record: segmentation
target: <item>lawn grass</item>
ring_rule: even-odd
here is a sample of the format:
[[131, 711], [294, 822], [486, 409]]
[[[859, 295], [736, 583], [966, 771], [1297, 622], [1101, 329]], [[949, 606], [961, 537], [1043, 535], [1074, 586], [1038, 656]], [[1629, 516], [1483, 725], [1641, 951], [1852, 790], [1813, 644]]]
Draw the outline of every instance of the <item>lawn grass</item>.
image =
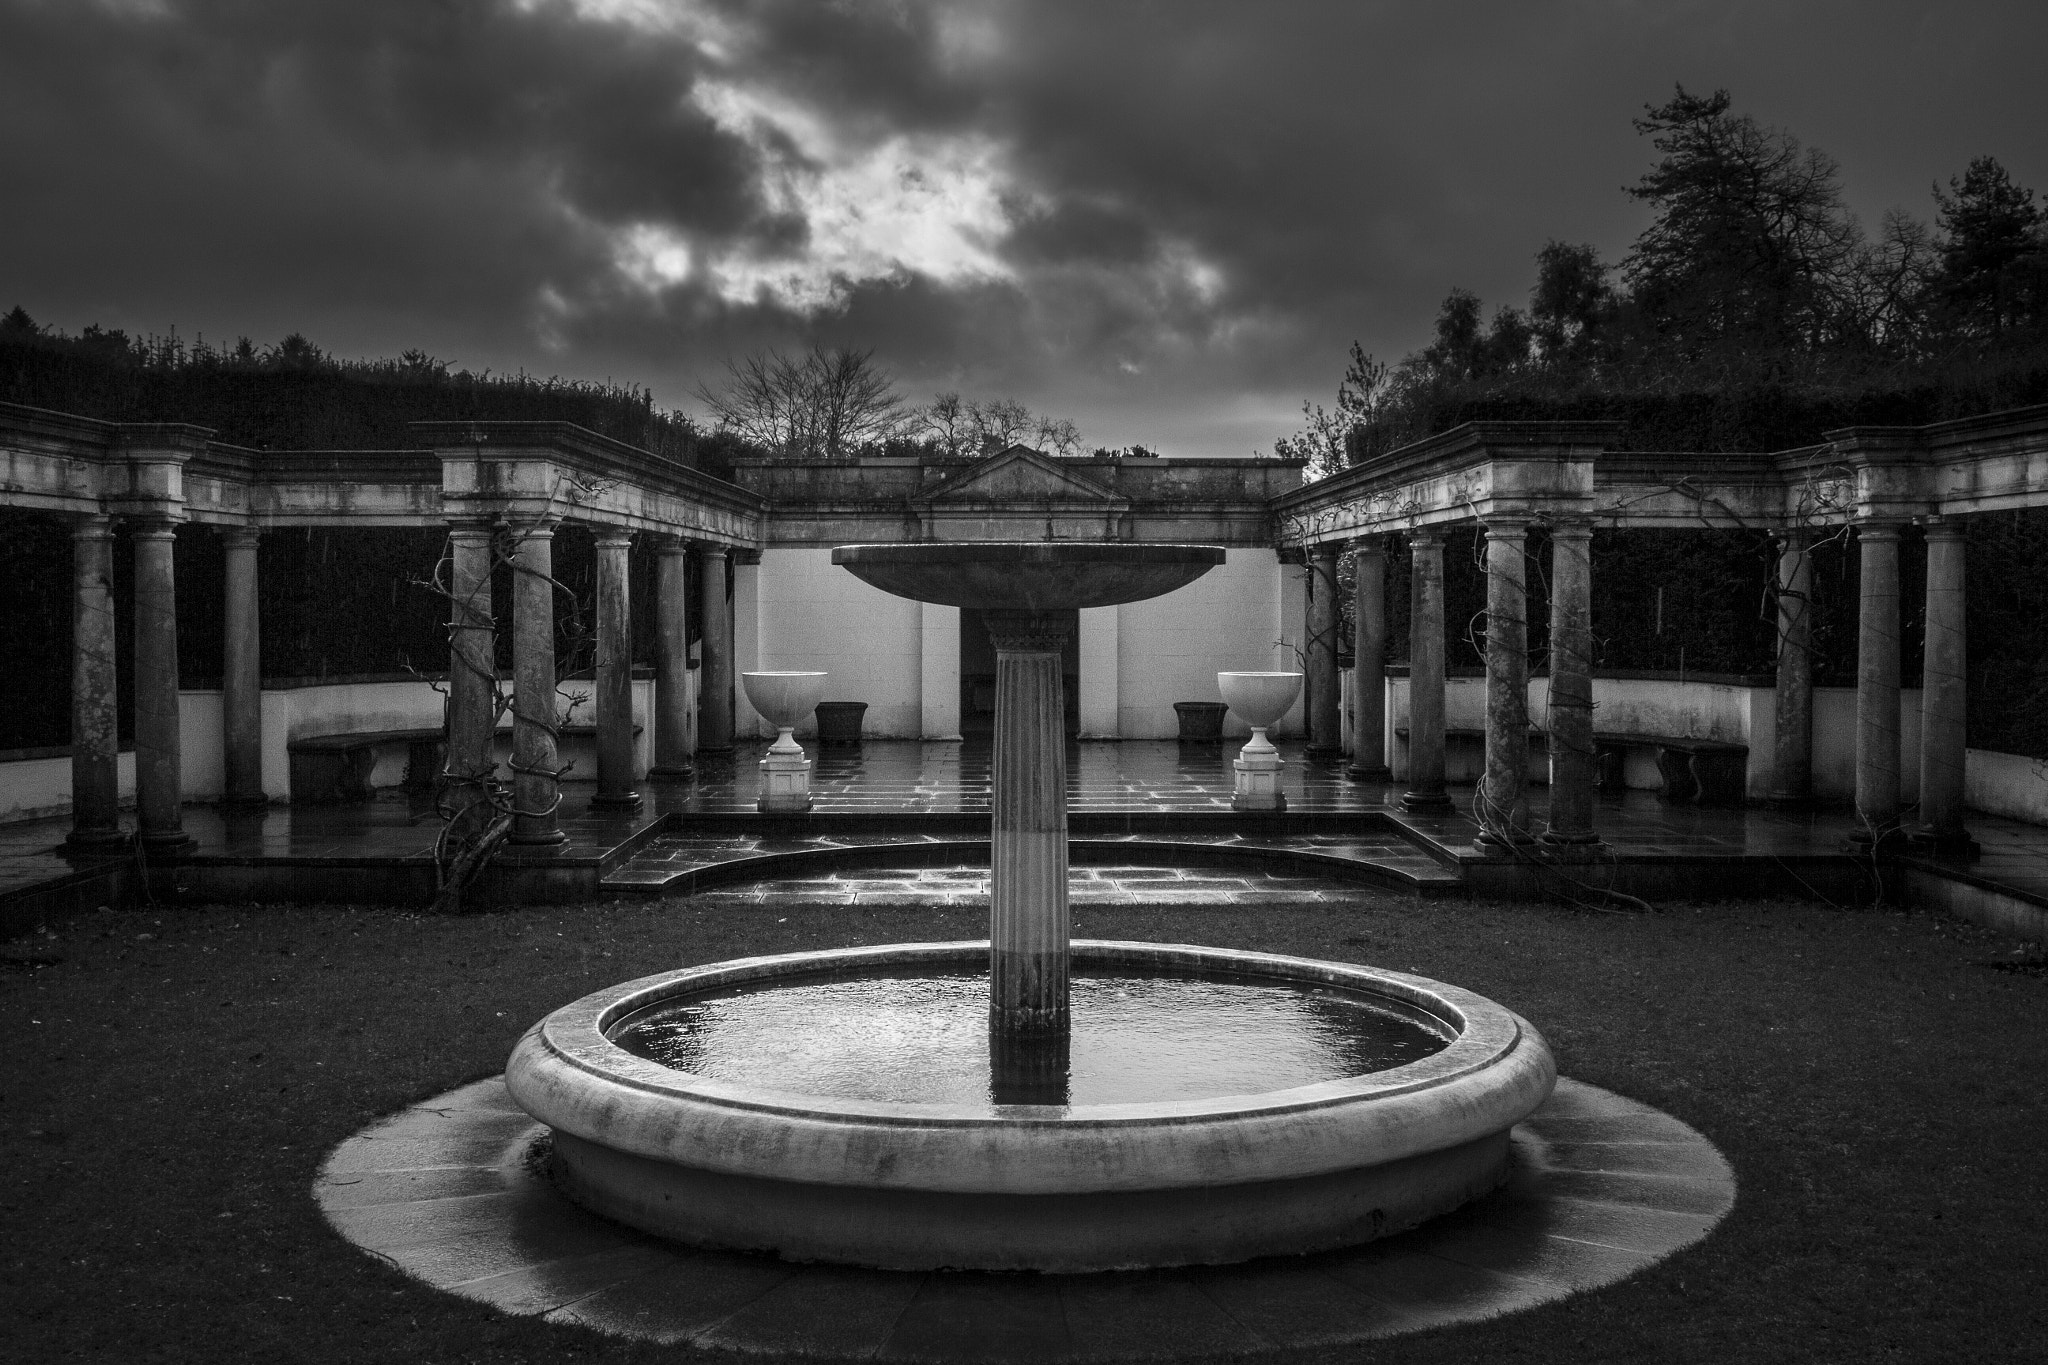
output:
[[[1415, 901], [1363, 893], [1352, 906], [1077, 910], [1077, 935], [1202, 943], [1358, 961], [1434, 976], [1488, 994], [1539, 1024], [1568, 1074], [1663, 1108], [1705, 1132], [1730, 1158], [1740, 1178], [1737, 1209], [1706, 1242], [1624, 1283], [1498, 1321], [1397, 1339], [1332, 1357], [1412, 1362], [2037, 1360], [2048, 1335], [2048, 979], [1982, 965], [2012, 959], [2015, 942], [1937, 915], [1750, 902], [1666, 907], [1650, 917], [1592, 916], [1548, 906]], [[63, 929], [59, 964], [0, 974], [0, 1142], [0, 1359], [53, 1360], [525, 1361], [674, 1359], [685, 1353], [505, 1316], [410, 1281], [328, 1230], [308, 1192], [324, 1153], [371, 1119], [498, 1069], [519, 1033], [540, 1014], [602, 985], [680, 965], [761, 952], [981, 935], [980, 911], [790, 905], [766, 910], [677, 900], [436, 919], [391, 911], [240, 907], [99, 914]]]

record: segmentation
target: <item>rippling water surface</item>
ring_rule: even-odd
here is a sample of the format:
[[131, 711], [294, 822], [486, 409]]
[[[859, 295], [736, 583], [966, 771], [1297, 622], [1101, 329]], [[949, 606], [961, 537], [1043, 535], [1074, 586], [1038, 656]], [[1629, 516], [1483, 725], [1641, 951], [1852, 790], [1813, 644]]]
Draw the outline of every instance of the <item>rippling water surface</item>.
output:
[[[1018, 1093], [993, 1089], [987, 1030], [987, 978], [981, 974], [877, 974], [798, 980], [765, 988], [710, 993], [654, 1008], [613, 1029], [614, 1041], [638, 1056], [708, 1078], [846, 1099], [975, 1105]], [[1075, 976], [1071, 990], [1072, 1034], [1063, 1091], [1069, 1104], [1152, 1102], [1263, 1093], [1389, 1069], [1440, 1051], [1448, 1040], [1391, 1001], [1356, 993], [1256, 979]]]

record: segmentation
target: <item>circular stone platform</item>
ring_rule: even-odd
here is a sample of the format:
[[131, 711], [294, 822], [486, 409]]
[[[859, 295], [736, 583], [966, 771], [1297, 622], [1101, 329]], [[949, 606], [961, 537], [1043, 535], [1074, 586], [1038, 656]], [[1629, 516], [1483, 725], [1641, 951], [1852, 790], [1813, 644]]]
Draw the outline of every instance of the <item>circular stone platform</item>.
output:
[[313, 1191], [330, 1223], [358, 1246], [428, 1284], [515, 1314], [581, 1325], [623, 1337], [765, 1353], [894, 1360], [993, 1354], [1016, 1360], [1108, 1360], [1165, 1355], [1194, 1357], [1357, 1342], [1496, 1316], [1615, 1282], [1702, 1239], [1734, 1206], [1735, 1178], [1719, 1152], [1695, 1130], [1664, 1113], [1595, 1087], [1560, 1078], [1550, 1101], [1513, 1131], [1514, 1173], [1504, 1189], [1412, 1232], [1347, 1250], [1221, 1267], [1087, 1275], [872, 1271], [670, 1246], [593, 1216], [555, 1193], [532, 1159], [547, 1131], [512, 1103], [501, 1077], [490, 1077], [414, 1106], [343, 1141], [325, 1163]]

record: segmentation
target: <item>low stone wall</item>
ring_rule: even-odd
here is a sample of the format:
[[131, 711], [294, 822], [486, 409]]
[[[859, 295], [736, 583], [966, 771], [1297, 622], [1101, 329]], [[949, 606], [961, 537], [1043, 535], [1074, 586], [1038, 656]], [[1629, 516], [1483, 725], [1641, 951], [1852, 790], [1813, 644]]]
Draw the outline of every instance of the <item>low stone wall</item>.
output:
[[[442, 724], [443, 695], [425, 678], [379, 678], [266, 687], [262, 697], [264, 790], [273, 802], [288, 802], [290, 789], [289, 741], [320, 735], [437, 728]], [[187, 801], [216, 801], [225, 791], [220, 691], [190, 690], [180, 692], [182, 792]], [[32, 758], [0, 762], [0, 823], [68, 815], [71, 809], [71, 765], [67, 749]], [[633, 686], [636, 725], [635, 773], [643, 774], [652, 763], [653, 681], [636, 677]], [[405, 778], [406, 748], [401, 744], [381, 747], [370, 784], [379, 788], [399, 786]], [[565, 781], [595, 781], [594, 744], [570, 739], [563, 750], [576, 764]], [[133, 803], [134, 755], [124, 750], [119, 759], [120, 795], [125, 806]], [[560, 683], [561, 692], [590, 694], [592, 683], [573, 679]], [[574, 724], [591, 724], [593, 708], [588, 700], [574, 712]], [[509, 740], [499, 740], [500, 760], [509, 752]], [[697, 674], [690, 673], [692, 714]]]
[[[1745, 788], [1751, 799], [1760, 799], [1771, 790], [1775, 747], [1774, 688], [1744, 682], [1646, 677], [1597, 677], [1592, 681], [1597, 730], [1719, 740], [1748, 746]], [[1826, 802], [1849, 802], [1854, 794], [1855, 693], [1853, 688], [1814, 689], [1813, 783], [1815, 795]], [[1921, 691], [1916, 688], [1901, 692], [1900, 713], [1902, 801], [1917, 802]], [[1446, 678], [1446, 727], [1479, 731], [1484, 726], [1484, 679], [1476, 675]], [[1397, 732], [1408, 725], [1408, 679], [1397, 675], [1388, 680], [1388, 761], [1398, 780], [1406, 777], [1407, 743]], [[1475, 781], [1484, 763], [1477, 740], [1452, 741], [1446, 752], [1447, 778], [1453, 782]], [[1646, 750], [1629, 754], [1624, 777], [1629, 788], [1653, 790], [1661, 785], [1653, 755]], [[1530, 680], [1529, 715], [1539, 727], [1544, 724], [1548, 702], [1548, 678]], [[1548, 781], [1547, 763], [1540, 749], [1532, 749], [1529, 781]], [[2048, 791], [2036, 799], [2037, 814], [2014, 817], [2048, 822]], [[1973, 808], [1993, 809], [1966, 795]]]
[[1983, 750], [1966, 750], [1964, 800], [1968, 808], [2031, 823], [2048, 825], [2048, 761]]

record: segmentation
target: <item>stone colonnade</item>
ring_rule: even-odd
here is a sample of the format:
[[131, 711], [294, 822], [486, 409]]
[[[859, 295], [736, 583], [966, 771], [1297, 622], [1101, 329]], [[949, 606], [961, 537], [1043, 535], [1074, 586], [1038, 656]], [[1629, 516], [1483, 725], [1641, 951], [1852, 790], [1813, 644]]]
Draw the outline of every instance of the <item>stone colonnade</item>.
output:
[[[510, 536], [487, 520], [450, 521], [449, 616], [451, 654], [444, 783], [474, 784], [494, 773], [493, 742], [498, 720], [492, 568], [499, 550], [513, 570], [513, 787], [517, 811], [513, 843], [542, 846], [563, 842], [559, 819], [552, 526], [530, 527]], [[117, 654], [113, 584], [115, 519], [94, 513], [77, 518], [73, 531], [72, 826], [66, 846], [84, 852], [120, 847], [130, 839], [119, 817]], [[177, 521], [158, 516], [128, 518], [135, 553], [134, 676], [137, 835], [147, 850], [174, 852], [192, 843], [182, 826], [182, 769], [174, 555]], [[221, 530], [224, 552], [222, 732], [225, 807], [264, 807], [258, 570], [259, 529], [227, 526]], [[635, 788], [629, 557], [632, 533], [598, 526], [596, 538], [596, 721], [598, 760], [596, 809], [630, 811], [643, 803]], [[666, 534], [657, 538], [656, 685], [652, 779], [691, 777], [686, 614], [689, 542]], [[732, 747], [732, 665], [724, 545], [700, 545], [705, 616], [699, 750], [715, 751]]]
[[[1969, 853], [1974, 847], [1962, 819], [1966, 743], [1964, 529], [1956, 518], [1928, 518], [1919, 825], [1909, 832], [1901, 821], [1899, 524], [1874, 521], [1857, 525], [1860, 574], [1855, 800], [1862, 846], [1907, 835], [1941, 853]], [[1591, 679], [1591, 524], [1572, 519], [1549, 522], [1551, 610], [1549, 713], [1537, 727], [1547, 736], [1550, 765], [1548, 816], [1542, 842], [1564, 852], [1598, 847], [1594, 818], [1598, 771]], [[1525, 548], [1530, 516], [1497, 516], [1486, 521], [1487, 623], [1485, 774], [1474, 809], [1483, 843], [1508, 849], [1533, 839], [1523, 789], [1529, 742]], [[1404, 534], [1410, 555], [1409, 746], [1404, 808], [1423, 815], [1452, 809], [1445, 782], [1443, 527], [1426, 526]], [[1778, 643], [1771, 805], [1795, 806], [1812, 800], [1812, 532], [1802, 528], [1780, 531], [1776, 576]], [[1385, 582], [1387, 547], [1379, 538], [1355, 541], [1355, 659], [1350, 776], [1385, 782]], [[1315, 700], [1336, 697], [1336, 542], [1311, 546], [1312, 594], [1307, 625], [1312, 753], [1332, 743], [1342, 723]]]

